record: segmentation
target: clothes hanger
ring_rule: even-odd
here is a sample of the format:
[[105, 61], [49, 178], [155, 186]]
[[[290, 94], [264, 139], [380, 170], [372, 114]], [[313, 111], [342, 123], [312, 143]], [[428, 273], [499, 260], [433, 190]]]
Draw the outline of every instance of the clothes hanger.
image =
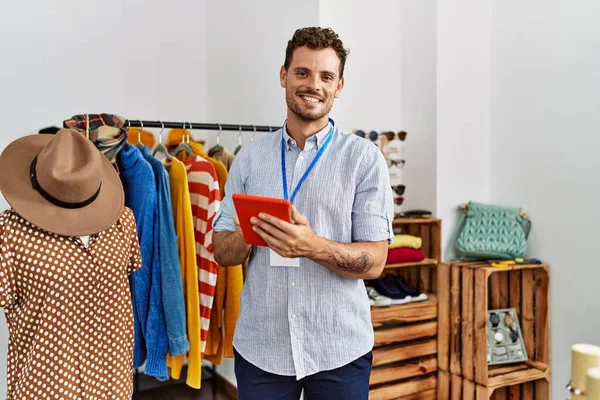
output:
[[253, 127], [254, 131], [252, 137], [251, 136], [251, 141], [252, 143], [255, 139], [255, 137], [257, 130], [255, 125], [253, 125]]
[[[191, 123], [189, 121], [188, 123], [190, 126], [187, 136], [187, 142], [185, 142], [185, 138], [182, 134], [182, 143], [175, 149], [174, 154], [175, 155], [179, 154], [181, 151], [185, 151], [190, 157], [195, 157], [196, 155], [193, 151], [191, 146], [190, 143], [189, 145], [190, 141], [191, 132], [193, 128]], [[183, 127], [184, 133], [185, 131], [185, 125], [186, 123], [184, 121]]]
[[154, 157], [158, 152], [162, 152], [166, 157], [169, 161], [173, 159], [173, 155], [170, 154], [167, 148], [162, 141], [162, 134], [164, 130], [164, 123], [160, 120], [161, 126], [161, 130], [158, 136], [159, 136], [159, 143], [155, 148], [152, 153]]
[[216, 153], [221, 151], [224, 149], [223, 148], [220, 144], [220, 137], [222, 132], [222, 128], [221, 124], [218, 124], [219, 128], [219, 132], [217, 136], [217, 144], [210, 149], [208, 153], [208, 156], [211, 157]]
[[240, 124], [239, 128], [238, 139], [238, 145], [234, 151], [234, 155], [237, 155], [240, 150], [241, 150], [242, 146], [242, 135], [241, 133], [242, 127]]
[[136, 145], [137, 148], [141, 150], [144, 146], [144, 145], [141, 141], [141, 133], [143, 129], [143, 121], [141, 120], [139, 120], [141, 126], [138, 131], [137, 134], [138, 141]]

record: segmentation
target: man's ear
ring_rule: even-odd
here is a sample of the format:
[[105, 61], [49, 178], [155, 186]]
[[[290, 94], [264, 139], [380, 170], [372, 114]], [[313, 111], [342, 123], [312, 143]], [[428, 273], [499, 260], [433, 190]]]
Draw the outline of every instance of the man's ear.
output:
[[345, 83], [345, 77], [342, 77], [338, 83], [336, 92], [335, 93], [335, 98], [339, 98], [340, 95]]
[[281, 87], [285, 88], [286, 87], [287, 71], [285, 70], [285, 66], [282, 66], [280, 70], [280, 83]]

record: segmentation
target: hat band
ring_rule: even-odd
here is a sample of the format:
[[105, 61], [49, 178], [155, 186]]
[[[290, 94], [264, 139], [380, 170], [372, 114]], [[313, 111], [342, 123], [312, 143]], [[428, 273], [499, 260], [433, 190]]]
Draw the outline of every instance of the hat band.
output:
[[62, 208], [69, 209], [75, 209], [82, 208], [94, 202], [99, 195], [102, 184], [101, 182], [97, 192], [88, 199], [84, 201], [80, 202], [66, 202], [56, 198], [42, 188], [37, 179], [36, 167], [37, 163], [37, 155], [33, 160], [30, 166], [30, 175], [32, 187], [42, 195], [46, 200], [55, 205]]

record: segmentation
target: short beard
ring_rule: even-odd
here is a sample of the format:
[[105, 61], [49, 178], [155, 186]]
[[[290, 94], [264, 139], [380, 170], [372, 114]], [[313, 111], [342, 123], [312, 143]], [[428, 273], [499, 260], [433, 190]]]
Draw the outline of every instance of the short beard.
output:
[[333, 103], [328, 104], [324, 104], [324, 107], [321, 113], [317, 114], [310, 114], [303, 112], [300, 106], [297, 102], [293, 94], [286, 87], [286, 102], [288, 107], [294, 114], [300, 120], [304, 122], [313, 122], [318, 120], [328, 115], [332, 107]]

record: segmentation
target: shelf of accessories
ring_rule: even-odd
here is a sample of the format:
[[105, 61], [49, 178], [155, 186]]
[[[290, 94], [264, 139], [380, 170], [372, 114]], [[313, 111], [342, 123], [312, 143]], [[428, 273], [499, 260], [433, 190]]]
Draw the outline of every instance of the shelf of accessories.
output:
[[[461, 384], [464, 394], [476, 391], [477, 397], [464, 397], [480, 399], [494, 394], [494, 399], [548, 399], [551, 378], [550, 367], [550, 309], [550, 270], [548, 264], [526, 264], [500, 268], [491, 267], [488, 262], [451, 262], [438, 265], [439, 326], [438, 333], [438, 368], [447, 374], [438, 376], [441, 398], [450, 399]], [[487, 364], [487, 322], [488, 309], [516, 308], [529, 360], [523, 363], [506, 366], [492, 367]]]
[[441, 220], [434, 218], [397, 218], [393, 220], [393, 224], [395, 225], [416, 224], [435, 224], [439, 222]]
[[400, 305], [393, 305], [382, 307], [371, 307], [371, 317], [374, 329], [375, 338], [369, 396], [369, 400], [382, 400], [395, 399], [408, 400], [417, 399], [421, 400], [436, 399], [437, 395], [438, 365], [437, 355], [438, 351], [438, 303], [436, 273], [432, 268], [438, 265], [441, 254], [441, 220], [433, 218], [401, 218], [393, 220], [393, 226], [396, 233], [404, 233], [420, 237], [422, 241], [422, 250], [426, 258], [418, 262], [392, 264], [386, 265], [383, 274], [396, 274], [405, 278], [408, 284], [427, 294], [427, 300]]
[[412, 267], [427, 266], [431, 267], [439, 265], [438, 264], [438, 260], [430, 258], [423, 259], [425, 260], [414, 262], [398, 263], [392, 264], [388, 264], [383, 268], [388, 269], [405, 268]]

